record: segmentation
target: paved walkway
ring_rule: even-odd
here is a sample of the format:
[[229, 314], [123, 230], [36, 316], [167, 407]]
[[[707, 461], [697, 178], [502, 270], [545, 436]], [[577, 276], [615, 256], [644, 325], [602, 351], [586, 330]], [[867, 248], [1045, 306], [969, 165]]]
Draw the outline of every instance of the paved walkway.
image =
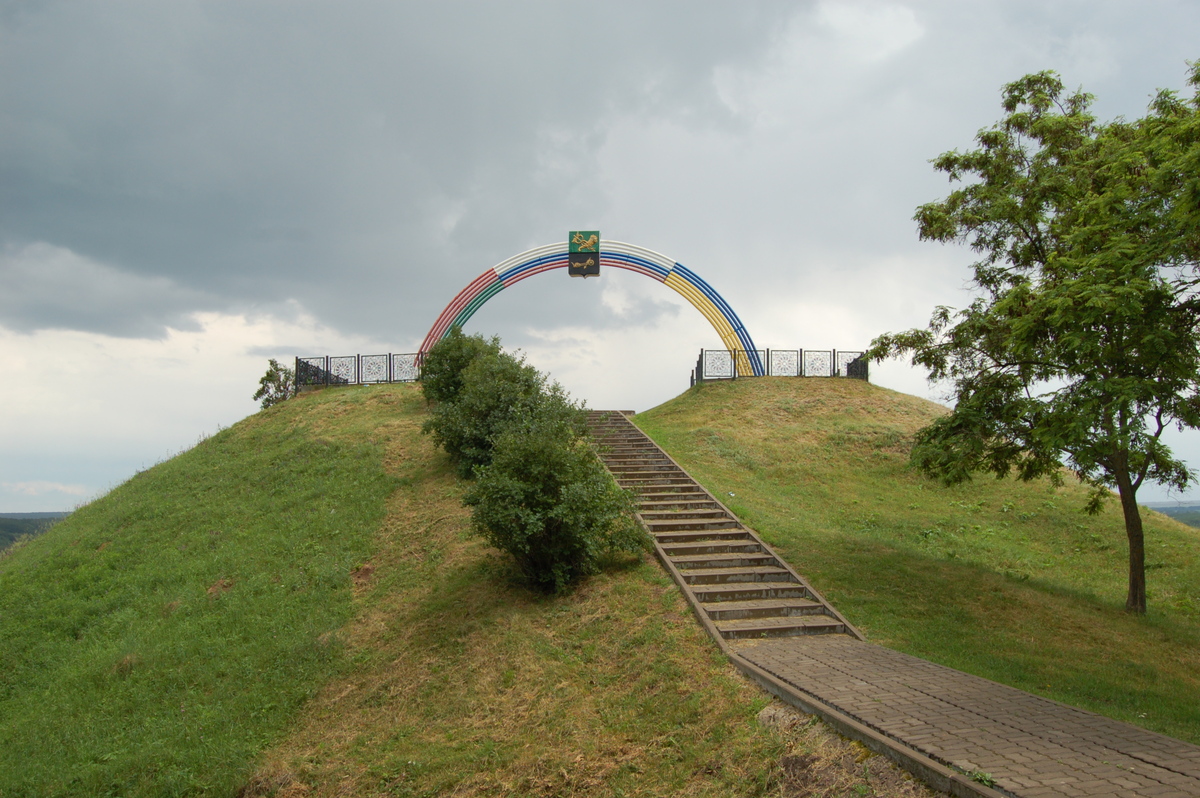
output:
[[844, 635], [813, 635], [735, 643], [733, 654], [762, 669], [799, 693], [863, 724], [887, 738], [965, 773], [987, 773], [1002, 791], [1027, 798], [1046, 796], [1200, 796], [1200, 747], [1154, 733]]
[[933, 786], [960, 796], [1043, 798], [1053, 796], [1143, 796], [1157, 798], [1200, 797], [1200, 747], [871, 644], [798, 573], [620, 413], [592, 412], [591, 427], [606, 447], [601, 456], [618, 482], [639, 492], [639, 519], [654, 538], [658, 557], [686, 597], [700, 621], [737, 667], [784, 700], [822, 717], [841, 732], [894, 759]]

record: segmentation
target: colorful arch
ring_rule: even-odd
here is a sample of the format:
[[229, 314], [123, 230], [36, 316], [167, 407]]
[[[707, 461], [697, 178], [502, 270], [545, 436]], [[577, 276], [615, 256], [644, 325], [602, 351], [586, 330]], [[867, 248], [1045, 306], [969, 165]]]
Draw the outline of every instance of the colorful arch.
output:
[[[727, 349], [737, 352], [738, 369], [741, 374], [765, 375], [763, 359], [741, 321], [725, 300], [704, 280], [681, 264], [649, 249], [617, 241], [602, 240], [599, 246], [601, 267], [619, 268], [647, 276], [670, 287], [690, 302], [712, 325]], [[502, 290], [533, 275], [568, 267], [568, 246], [564, 243], [537, 247], [512, 257], [486, 271], [462, 289], [440, 314], [421, 345], [420, 351], [423, 355], [455, 326], [462, 327], [481, 306]]]

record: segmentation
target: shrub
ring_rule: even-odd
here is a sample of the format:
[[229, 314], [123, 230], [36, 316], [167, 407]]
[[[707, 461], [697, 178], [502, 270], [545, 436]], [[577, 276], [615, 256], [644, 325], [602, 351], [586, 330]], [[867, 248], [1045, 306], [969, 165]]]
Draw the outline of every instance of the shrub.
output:
[[260, 380], [259, 388], [252, 398], [256, 400], [261, 400], [261, 408], [265, 409], [284, 401], [296, 395], [297, 387], [293, 370], [278, 363], [275, 359], [271, 357], [268, 369]]
[[435, 404], [423, 429], [433, 434], [434, 439], [455, 461], [459, 474], [465, 478], [472, 477], [476, 468], [487, 465], [491, 460], [494, 439], [509, 422], [530, 414], [543, 395], [544, 379], [533, 367], [506, 353], [496, 351], [477, 354], [461, 372], [461, 385], [454, 399]]
[[647, 546], [647, 538], [633, 518], [633, 497], [614, 482], [596, 456], [586, 431], [582, 410], [568, 401], [559, 386], [554, 385], [530, 412], [513, 421], [496, 436], [490, 465], [478, 469], [476, 481], [464, 501], [473, 508], [472, 526], [492, 544], [514, 556], [523, 573], [536, 588], [548, 592], [562, 592], [582, 577], [598, 572], [602, 556], [613, 551], [636, 551]]
[[435, 344], [425, 356], [422, 367], [421, 380], [422, 389], [427, 401], [432, 404], [456, 400], [462, 389], [462, 373], [470, 363], [480, 356], [501, 354], [501, 349], [498, 337], [494, 337], [489, 341], [479, 335], [465, 336], [459, 326], [453, 326], [448, 335]]

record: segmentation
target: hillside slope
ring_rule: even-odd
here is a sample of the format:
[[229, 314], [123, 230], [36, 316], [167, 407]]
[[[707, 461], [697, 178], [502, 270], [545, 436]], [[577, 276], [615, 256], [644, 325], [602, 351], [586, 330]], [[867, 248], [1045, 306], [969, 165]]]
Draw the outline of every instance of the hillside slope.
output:
[[913, 473], [907, 462], [912, 433], [946, 410], [932, 403], [854, 380], [768, 379], [703, 384], [634, 420], [823, 591], [872, 641], [1200, 744], [1200, 532], [1146, 510], [1150, 616], [1141, 620], [1124, 613], [1127, 547], [1117, 503], [1095, 518], [1080, 513], [1085, 493], [1078, 484], [1061, 487], [986, 477], [949, 489]]
[[333, 423], [343, 406], [332, 398], [288, 404], [253, 417], [140, 474], [32, 540], [16, 543], [0, 561], [0, 772], [0, 796], [230, 794], [243, 783], [265, 741], [279, 735], [299, 706], [344, 663], [335, 633], [354, 612], [349, 574], [370, 555], [374, 532], [395, 482], [382, 465], [387, 429], [377, 412], [361, 414], [354, 424]]
[[[570, 597], [545, 597], [524, 589], [510, 561], [472, 534], [451, 464], [420, 431], [426, 408], [416, 385], [326, 389], [265, 410], [145, 472], [0, 559], [0, 796], [119, 796], [570, 795], [767, 795], [798, 779], [861, 794], [928, 795], [923, 789], [807, 723], [782, 734], [753, 722], [768, 697], [735, 673], [691, 616], [674, 585], [647, 555], [617, 560]], [[780, 757], [803, 752], [804, 772], [782, 770]]]

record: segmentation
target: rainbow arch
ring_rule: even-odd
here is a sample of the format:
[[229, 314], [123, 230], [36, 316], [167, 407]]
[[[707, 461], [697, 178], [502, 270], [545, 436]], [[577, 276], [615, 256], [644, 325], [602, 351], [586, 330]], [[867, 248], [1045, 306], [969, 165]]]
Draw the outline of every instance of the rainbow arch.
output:
[[[668, 286], [688, 300], [712, 325], [727, 349], [737, 352], [738, 371], [762, 377], [765, 373], [763, 360], [747, 330], [729, 304], [705, 281], [686, 267], [652, 250], [623, 242], [602, 240], [599, 246], [601, 267], [618, 268], [644, 275]], [[439, 315], [420, 347], [422, 356], [455, 326], [462, 327], [480, 307], [503, 289], [534, 275], [568, 266], [568, 246], [564, 243], [540, 246], [514, 256], [487, 270], [461, 290]]]

